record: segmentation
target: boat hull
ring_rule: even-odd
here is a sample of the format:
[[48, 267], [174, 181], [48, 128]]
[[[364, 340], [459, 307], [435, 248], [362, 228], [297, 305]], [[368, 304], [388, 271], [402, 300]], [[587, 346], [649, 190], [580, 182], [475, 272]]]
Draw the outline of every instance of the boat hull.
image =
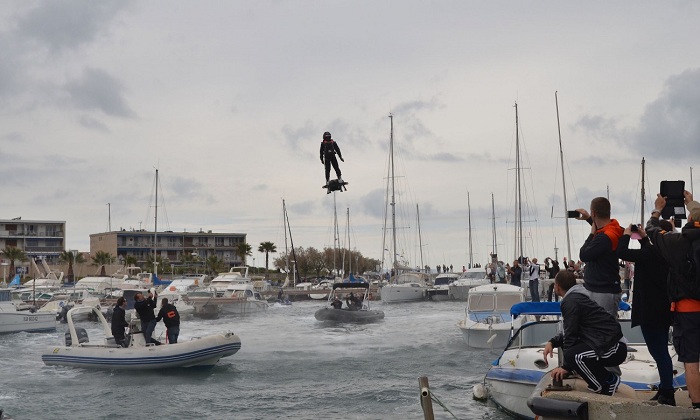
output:
[[397, 284], [399, 285], [390, 284], [383, 286], [380, 290], [380, 298], [382, 302], [391, 303], [401, 302], [420, 301], [424, 299], [425, 293], [425, 288], [411, 285], [407, 285]]
[[353, 310], [343, 309], [323, 308], [315, 311], [315, 316], [316, 320], [321, 321], [343, 322], [356, 323], [366, 323], [375, 322], [384, 319], [384, 312], [376, 310]]
[[0, 334], [19, 332], [44, 332], [56, 330], [56, 315], [51, 313], [47, 313], [23, 311], [17, 311], [13, 312], [0, 312]]
[[238, 352], [241, 346], [241, 339], [233, 333], [226, 333], [213, 335], [201, 338], [169, 345], [121, 348], [116, 346], [92, 345], [84, 345], [80, 347], [71, 347], [59, 346], [49, 347], [42, 356], [42, 361], [49, 366], [64, 366], [99, 369], [122, 370], [162, 369], [173, 368], [208, 367], [215, 365], [223, 357], [230, 356]]
[[[511, 323], [490, 324], [478, 323], [463, 320], [459, 320], [458, 325], [463, 334], [465, 341], [469, 347], [483, 349], [504, 349], [510, 339], [511, 331]], [[516, 324], [515, 328], [519, 327]]]
[[226, 315], [242, 315], [255, 313], [262, 312], [268, 309], [269, 305], [267, 302], [254, 300], [248, 300], [239, 302], [225, 303], [221, 305], [221, 314]]

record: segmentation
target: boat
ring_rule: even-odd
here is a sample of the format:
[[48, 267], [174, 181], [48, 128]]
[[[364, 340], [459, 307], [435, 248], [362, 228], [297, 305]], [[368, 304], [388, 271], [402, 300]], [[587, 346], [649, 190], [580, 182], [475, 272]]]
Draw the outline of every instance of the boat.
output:
[[332, 289], [333, 281], [327, 280], [323, 280], [316, 284], [309, 287], [313, 292], [308, 294], [311, 299], [318, 300], [327, 299]]
[[464, 318], [458, 322], [458, 326], [462, 332], [468, 346], [474, 348], [488, 348], [503, 349], [508, 342], [513, 328], [518, 329], [523, 317], [516, 319], [512, 318], [510, 312], [513, 305], [523, 301], [524, 297], [523, 288], [507, 284], [496, 283], [475, 287], [470, 289]]
[[[67, 288], [65, 289], [60, 289], [53, 294], [52, 298], [43, 305], [37, 312], [54, 314], [55, 318], [65, 322], [64, 318], [68, 311], [75, 307], [95, 307], [101, 311], [103, 310], [99, 298], [91, 294], [90, 290], [83, 288]], [[87, 320], [89, 313], [81, 314], [80, 320]], [[107, 312], [105, 307], [104, 312]]]
[[391, 303], [417, 301], [424, 300], [427, 289], [426, 282], [427, 274], [419, 272], [402, 272], [396, 276], [392, 277], [387, 284], [381, 287], [380, 292], [380, 297], [382, 302]]
[[12, 289], [4, 288], [0, 290], [0, 333], [29, 332], [39, 332], [54, 331], [56, 328], [56, 319], [55, 314], [44, 312], [45, 313], [24, 310], [20, 311], [13, 302], [12, 297]]
[[[219, 333], [178, 343], [158, 346], [151, 343], [147, 344], [139, 328], [139, 323], [132, 323], [127, 337], [128, 347], [117, 346], [111, 333], [111, 327], [101, 312], [94, 308], [74, 308], [68, 312], [68, 330], [65, 335], [65, 345], [49, 346], [42, 354], [42, 361], [49, 366], [63, 366], [100, 369], [133, 370], [202, 367], [212, 367], [222, 358], [235, 354], [241, 347], [241, 339], [232, 332]], [[90, 341], [86, 330], [75, 326], [73, 316], [92, 310], [102, 327], [104, 335], [100, 340]]]
[[256, 291], [251, 283], [231, 283], [224, 294], [224, 299], [230, 299], [232, 302], [222, 303], [220, 311], [224, 314], [230, 314], [241, 315], [260, 312], [267, 310], [270, 305], [262, 297], [260, 292]]
[[433, 286], [427, 289], [426, 294], [429, 300], [442, 301], [451, 299], [449, 292], [449, 286], [454, 282], [459, 279], [459, 274], [455, 273], [442, 273], [437, 275], [433, 282]]
[[[562, 327], [559, 320], [560, 312], [559, 302], [525, 302], [513, 306], [510, 313], [514, 319], [524, 316], [540, 316], [539, 320], [524, 322], [514, 333], [498, 359], [494, 361], [486, 374], [482, 383], [475, 386], [473, 391], [476, 398], [483, 396], [489, 399], [506, 412], [520, 418], [533, 419], [534, 415], [528, 407], [527, 402], [539, 382], [553, 367], [547, 366], [542, 359], [542, 353], [544, 346], [549, 339], [559, 333]], [[624, 335], [628, 342], [628, 356], [625, 362], [620, 365], [622, 383], [639, 392], [650, 391], [659, 381], [657, 368], [645, 344], [639, 328], [631, 328], [631, 320], [619, 320]], [[674, 386], [680, 387], [685, 385], [684, 366], [673, 356], [674, 368], [679, 373], [674, 380]], [[559, 355], [556, 348], [555, 355]]]
[[490, 284], [490, 281], [484, 268], [479, 267], [477, 268], [470, 268], [463, 272], [458, 278], [448, 285], [448, 292], [450, 299], [457, 300], [468, 300], [468, 291], [474, 287]]
[[[370, 287], [369, 283], [362, 283], [335, 283], [329, 296], [327, 305], [315, 312], [314, 316], [319, 321], [323, 321], [349, 323], [369, 323], [378, 321], [384, 319], [384, 311], [370, 309]], [[346, 306], [338, 309], [332, 307], [331, 304], [337, 296], [342, 302], [342, 297], [340, 293], [347, 294], [358, 289], [362, 291], [362, 301], [361, 308], [350, 308]]]
[[226, 291], [231, 284], [250, 283], [251, 279], [248, 274], [248, 269], [247, 265], [242, 267], [232, 267], [228, 272], [220, 273], [210, 282], [208, 288], [216, 292], [216, 296], [223, 297]]

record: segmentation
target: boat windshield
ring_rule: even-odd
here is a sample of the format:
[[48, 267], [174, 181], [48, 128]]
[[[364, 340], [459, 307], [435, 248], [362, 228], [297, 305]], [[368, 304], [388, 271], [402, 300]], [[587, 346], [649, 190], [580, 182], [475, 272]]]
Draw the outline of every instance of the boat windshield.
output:
[[8, 290], [1, 290], [0, 293], [0, 301], [11, 301], [11, 292]]
[[478, 272], [470, 271], [466, 271], [461, 274], [459, 278], [462, 279], [482, 279], [486, 278], [485, 271], [476, 271]]
[[513, 305], [522, 301], [520, 294], [501, 294], [497, 295], [491, 294], [477, 294], [469, 296], [468, 305], [469, 311], [504, 311], [508, 312]]

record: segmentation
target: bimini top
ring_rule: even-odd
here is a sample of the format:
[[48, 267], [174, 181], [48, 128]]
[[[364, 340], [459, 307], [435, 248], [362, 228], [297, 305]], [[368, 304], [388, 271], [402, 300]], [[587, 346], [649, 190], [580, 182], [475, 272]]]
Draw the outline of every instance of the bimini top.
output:
[[511, 307], [510, 312], [511, 316], [514, 318], [524, 314], [539, 315], [561, 315], [560, 302], [522, 302], [516, 304]]
[[[515, 318], [520, 315], [526, 314], [535, 315], [561, 315], [561, 311], [560, 302], [522, 302], [512, 306], [510, 312], [512, 317]], [[621, 301], [619, 305], [619, 310], [625, 311], [631, 309], [630, 305], [625, 302]]]
[[358, 288], [369, 289], [370, 287], [369, 283], [361, 282], [354, 282], [352, 283], [334, 283], [333, 286], [333, 290], [340, 289], [351, 289]]

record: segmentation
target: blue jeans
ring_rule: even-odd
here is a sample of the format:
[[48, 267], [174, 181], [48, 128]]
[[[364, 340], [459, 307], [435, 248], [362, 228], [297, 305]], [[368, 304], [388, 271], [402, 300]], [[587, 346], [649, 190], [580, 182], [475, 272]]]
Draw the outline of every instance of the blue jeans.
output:
[[153, 320], [147, 321], [148, 322], [141, 321], [141, 327], [145, 338], [145, 342], [148, 343], [154, 342], [152, 339], [152, 335], [154, 331], [157, 324], [157, 323], [154, 318]]
[[529, 288], [532, 302], [540, 302], [539, 287], [539, 280], [535, 279], [533, 280], [529, 280]]
[[641, 330], [649, 352], [657, 364], [657, 368], [659, 373], [660, 379], [659, 389], [665, 390], [669, 390], [673, 389], [673, 366], [671, 358], [668, 351], [668, 347], [669, 327], [656, 327], [641, 325]]
[[168, 344], [173, 344], [177, 343], [177, 341], [179, 334], [179, 330], [180, 332], [179, 326], [175, 327], [167, 327], [167, 331], [166, 329], [167, 334]]

